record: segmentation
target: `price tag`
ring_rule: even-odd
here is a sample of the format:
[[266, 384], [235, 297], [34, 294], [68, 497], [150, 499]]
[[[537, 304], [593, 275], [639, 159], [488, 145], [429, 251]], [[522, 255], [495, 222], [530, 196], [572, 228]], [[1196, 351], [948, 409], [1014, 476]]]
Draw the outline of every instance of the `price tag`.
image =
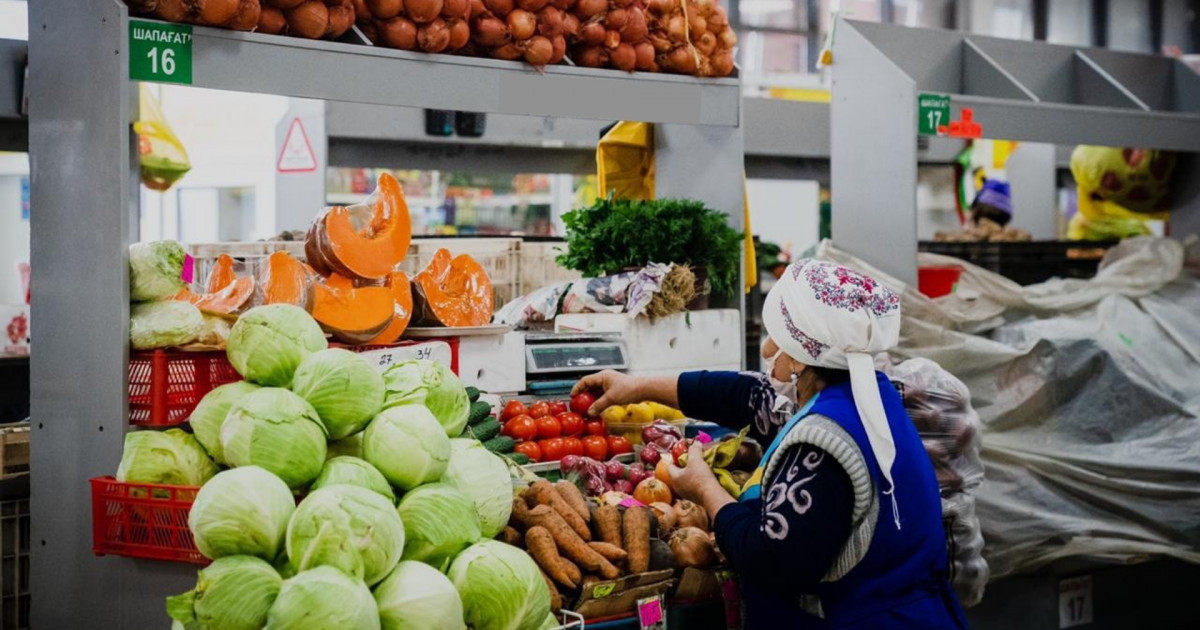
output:
[[950, 122], [950, 97], [946, 95], [923, 93], [918, 95], [918, 133], [925, 135], [939, 135], [938, 126], [947, 126]]
[[149, 22], [138, 20], [129, 20], [129, 75], [131, 80], [147, 81], [190, 85], [192, 81], [192, 55], [193, 27], [189, 25]]
[[666, 617], [664, 613], [663, 597], [660, 595], [654, 597], [637, 600], [637, 611], [641, 630], [666, 630]]
[[1059, 581], [1059, 628], [1068, 628], [1093, 623], [1093, 587], [1091, 575]]
[[609, 582], [594, 586], [592, 595], [593, 599], [600, 599], [605, 598], [612, 594], [616, 587], [615, 583]]
[[360, 355], [376, 366], [381, 373], [393, 365], [414, 359], [433, 360], [442, 363], [447, 367], [452, 367], [452, 351], [448, 343], [437, 341], [434, 341], [361, 352]]

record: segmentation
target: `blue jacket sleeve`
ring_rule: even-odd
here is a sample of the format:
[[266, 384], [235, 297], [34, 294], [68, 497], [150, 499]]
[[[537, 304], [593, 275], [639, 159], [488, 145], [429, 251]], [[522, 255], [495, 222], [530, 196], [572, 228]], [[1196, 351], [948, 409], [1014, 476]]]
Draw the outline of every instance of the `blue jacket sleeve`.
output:
[[713, 422], [734, 430], [739, 430], [748, 425], [752, 426], [749, 435], [764, 445], [770, 443], [776, 433], [790, 418], [794, 411], [791, 404], [779, 411], [775, 410], [776, 394], [765, 374], [753, 372], [715, 371], [693, 371], [680, 374], [677, 384], [677, 394], [682, 412], [688, 417]]
[[714, 519], [714, 530], [719, 547], [731, 566], [746, 583], [788, 597], [811, 591], [828, 572], [850, 535], [854, 495], [850, 480], [840, 464], [824, 451], [802, 443], [793, 447], [783, 454], [784, 462], [763, 485], [763, 498], [761, 502], [731, 504], [721, 509]]

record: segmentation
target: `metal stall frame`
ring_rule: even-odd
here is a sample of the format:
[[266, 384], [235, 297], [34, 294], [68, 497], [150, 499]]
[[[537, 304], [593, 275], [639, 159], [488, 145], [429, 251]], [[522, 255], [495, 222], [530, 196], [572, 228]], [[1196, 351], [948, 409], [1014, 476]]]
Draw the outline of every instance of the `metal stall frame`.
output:
[[[138, 190], [135, 143], [130, 124], [136, 113], [136, 84], [129, 80], [129, 14], [119, 0], [47, 0], [30, 4], [30, 144], [32, 156], [32, 242], [34, 345], [38, 348], [32, 360], [33, 478], [32, 626], [39, 628], [165, 628], [164, 596], [191, 588], [195, 566], [92, 555], [88, 478], [111, 473], [119, 461], [127, 423], [128, 246], [138, 235]], [[642, 120], [656, 124], [658, 190], [662, 195], [692, 197], [728, 214], [734, 227], [742, 226], [742, 126], [740, 79], [710, 79], [553, 66], [541, 72], [515, 62], [414, 53], [350, 44], [227, 31], [196, 26], [192, 36], [192, 85], [198, 87], [380, 105], [606, 120]]]
[[27, 50], [26, 41], [0, 39], [0, 151], [24, 152], [28, 150], [28, 127], [24, 110], [24, 90]]
[[[1200, 76], [1179, 60], [1159, 56], [984, 37], [961, 32], [914, 28], [844, 20], [835, 38], [831, 116], [832, 237], [838, 246], [911, 285], [916, 285], [917, 220], [916, 191], [918, 96], [927, 92], [950, 97], [951, 119], [958, 120], [964, 107], [973, 110], [975, 120], [983, 125], [983, 137], [1067, 145], [1082, 144], [1143, 147], [1190, 152], [1200, 151]], [[1171, 232], [1180, 237], [1200, 230], [1200, 177], [1177, 176]], [[1200, 176], [1200, 160], [1182, 160], [1176, 169]]]

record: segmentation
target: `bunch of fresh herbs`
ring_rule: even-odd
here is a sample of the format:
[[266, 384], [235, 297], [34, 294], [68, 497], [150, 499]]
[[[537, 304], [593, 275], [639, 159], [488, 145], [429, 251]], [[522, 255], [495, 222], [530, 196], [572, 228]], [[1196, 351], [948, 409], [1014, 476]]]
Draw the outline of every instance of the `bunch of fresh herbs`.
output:
[[729, 296], [736, 295], [743, 235], [729, 226], [726, 215], [697, 201], [681, 199], [642, 200], [616, 199], [611, 197], [598, 200], [591, 206], [574, 210], [565, 214], [567, 252], [557, 257], [558, 264], [592, 277], [619, 272], [626, 268], [641, 267], [652, 262], [685, 264], [706, 270], [715, 294]]

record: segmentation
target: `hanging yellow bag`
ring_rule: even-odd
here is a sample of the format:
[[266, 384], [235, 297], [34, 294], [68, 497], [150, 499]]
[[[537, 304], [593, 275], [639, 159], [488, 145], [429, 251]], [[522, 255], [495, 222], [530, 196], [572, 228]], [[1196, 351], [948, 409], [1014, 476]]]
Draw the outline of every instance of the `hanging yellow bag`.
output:
[[166, 191], [192, 168], [186, 150], [165, 119], [160, 105], [146, 84], [139, 84], [139, 120], [133, 124], [138, 137], [138, 146], [141, 180], [146, 187], [158, 191]]

